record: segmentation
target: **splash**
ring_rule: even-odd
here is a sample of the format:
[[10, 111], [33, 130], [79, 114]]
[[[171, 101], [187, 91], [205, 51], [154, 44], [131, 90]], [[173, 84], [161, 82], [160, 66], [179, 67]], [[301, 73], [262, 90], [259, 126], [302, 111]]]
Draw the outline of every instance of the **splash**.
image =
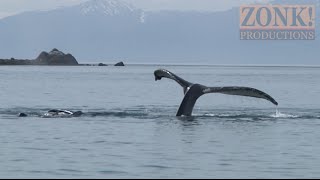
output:
[[272, 114], [271, 117], [276, 118], [295, 118], [299, 117], [295, 115], [285, 114], [280, 112], [278, 108], [277, 107], [276, 112], [273, 116]]

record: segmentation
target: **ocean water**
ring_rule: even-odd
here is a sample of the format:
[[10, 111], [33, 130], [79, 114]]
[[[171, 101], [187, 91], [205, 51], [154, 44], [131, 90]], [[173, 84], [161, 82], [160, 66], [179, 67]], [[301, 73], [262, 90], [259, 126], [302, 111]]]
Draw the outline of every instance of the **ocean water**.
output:
[[[230, 67], [208, 66], [143, 66], [133, 65], [124, 67], [57, 67], [35, 66], [0, 66], [0, 80], [0, 177], [5, 178], [320, 178], [320, 172], [320, 68], [312, 67]], [[153, 72], [159, 68], [165, 68], [189, 81], [211, 86], [247, 86], [259, 89], [269, 94], [279, 102], [278, 108], [266, 100], [245, 97], [211, 94], [202, 96], [197, 102], [192, 117], [178, 119], [175, 115], [183, 96], [182, 88], [171, 80], [165, 79], [155, 82]], [[51, 109], [66, 109], [84, 112], [83, 116], [71, 118], [41, 118], [40, 115]], [[16, 117], [19, 112], [28, 113], [28, 117]]]

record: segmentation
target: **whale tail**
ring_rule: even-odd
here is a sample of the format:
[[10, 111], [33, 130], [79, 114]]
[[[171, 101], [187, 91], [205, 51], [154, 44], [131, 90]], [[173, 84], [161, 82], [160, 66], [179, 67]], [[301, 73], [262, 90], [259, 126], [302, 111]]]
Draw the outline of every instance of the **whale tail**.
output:
[[232, 95], [243, 96], [251, 97], [264, 99], [268, 101], [269, 101], [275, 105], [278, 105], [278, 103], [276, 100], [266, 93], [257, 89], [248, 87], [242, 87], [232, 86], [230, 87], [211, 87], [203, 89], [204, 94], [211, 93], [220, 93], [228, 95]]
[[159, 69], [154, 72], [155, 80], [158, 81], [156, 80], [161, 80], [162, 78], [166, 78], [171, 79], [175, 81], [181, 86], [182, 86], [184, 93], [185, 95], [188, 89], [193, 83], [191, 83], [183, 79], [171, 72], [167, 70], [163, 69]]
[[192, 114], [193, 109], [198, 98], [204, 94], [203, 91], [203, 86], [198, 84], [193, 84], [186, 93], [181, 103], [177, 113], [176, 116], [191, 116]]
[[278, 102], [274, 100], [271, 96], [264, 92], [254, 88], [246, 87], [239, 87], [235, 86], [225, 87], [208, 87], [198, 84], [194, 84], [187, 81], [181, 78], [167, 70], [161, 69], [154, 71], [155, 79], [155, 80], [159, 80], [164, 77], [171, 79], [175, 81], [183, 87], [185, 95], [181, 103], [178, 111], [176, 115], [177, 116], [191, 116], [192, 114], [193, 109], [198, 98], [205, 94], [212, 93], [220, 93], [230, 95], [244, 96], [264, 99], [269, 101], [275, 105], [278, 105]]

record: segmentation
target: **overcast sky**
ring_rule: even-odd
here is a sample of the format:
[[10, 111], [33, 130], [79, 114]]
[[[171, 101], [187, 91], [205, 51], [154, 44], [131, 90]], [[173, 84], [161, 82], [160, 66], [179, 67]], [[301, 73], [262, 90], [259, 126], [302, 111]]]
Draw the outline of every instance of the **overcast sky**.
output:
[[[210, 11], [225, 10], [234, 6], [244, 3], [259, 1], [267, 1], [265, 0], [123, 0], [131, 3], [137, 7], [147, 10], [191, 10]], [[63, 6], [68, 6], [78, 4], [88, 0], [0, 0], [0, 19], [6, 16], [15, 14], [20, 13], [25, 11], [40, 10], [45, 10], [52, 9]]]

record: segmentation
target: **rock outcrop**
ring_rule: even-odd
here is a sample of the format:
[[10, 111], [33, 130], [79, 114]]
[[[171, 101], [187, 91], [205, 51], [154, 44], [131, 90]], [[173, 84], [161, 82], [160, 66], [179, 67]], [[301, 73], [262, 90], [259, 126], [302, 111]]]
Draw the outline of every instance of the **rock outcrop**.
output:
[[108, 65], [103, 63], [99, 63], [98, 66], [108, 66]]
[[120, 63], [117, 63], [113, 66], [125, 66], [123, 62], [118, 62]]
[[75, 58], [70, 54], [65, 54], [62, 52], [55, 48], [50, 52], [49, 53], [44, 51], [45, 52], [41, 52], [39, 56], [35, 59], [35, 64], [42, 65], [79, 65], [79, 64]]

